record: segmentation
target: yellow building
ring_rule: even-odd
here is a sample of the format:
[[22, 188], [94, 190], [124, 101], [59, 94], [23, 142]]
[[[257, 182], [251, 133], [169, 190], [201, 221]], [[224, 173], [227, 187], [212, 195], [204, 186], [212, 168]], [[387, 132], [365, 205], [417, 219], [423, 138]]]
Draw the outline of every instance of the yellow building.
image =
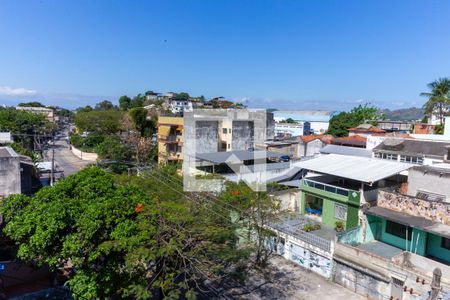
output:
[[183, 159], [182, 149], [183, 145], [183, 132], [184, 126], [183, 117], [163, 116], [159, 116], [158, 121], [158, 162], [160, 163], [172, 161], [182, 161]]

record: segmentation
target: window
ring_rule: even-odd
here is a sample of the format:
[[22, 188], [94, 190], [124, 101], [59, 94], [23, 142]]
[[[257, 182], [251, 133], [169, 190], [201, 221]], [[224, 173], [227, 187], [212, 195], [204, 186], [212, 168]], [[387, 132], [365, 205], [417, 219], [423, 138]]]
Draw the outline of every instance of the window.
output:
[[404, 225], [387, 220], [386, 223], [386, 233], [405, 239], [407, 238], [410, 242], [412, 233], [412, 228]]
[[228, 149], [231, 149], [231, 144], [228, 144]]
[[374, 156], [377, 158], [391, 160], [397, 160], [398, 156], [397, 154], [389, 153], [382, 153], [377, 152]]
[[232, 134], [231, 133], [231, 129], [230, 127], [228, 133]]
[[228, 131], [227, 128], [223, 128], [223, 134], [227, 134]]
[[441, 240], [441, 247], [445, 249], [450, 250], [450, 239], [448, 238], [442, 237]]
[[347, 207], [348, 206], [344, 205], [338, 203], [335, 203], [334, 210], [335, 218], [340, 220], [344, 220], [344, 222], [347, 218]]
[[437, 202], [445, 201], [447, 196], [439, 194], [425, 191], [421, 190], [418, 189], [416, 195], [417, 198], [424, 200], [433, 201], [439, 201]]
[[422, 157], [410, 156], [405, 155], [401, 155], [400, 157], [400, 161], [403, 162], [407, 163], [416, 164], [422, 165], [423, 163], [423, 159]]

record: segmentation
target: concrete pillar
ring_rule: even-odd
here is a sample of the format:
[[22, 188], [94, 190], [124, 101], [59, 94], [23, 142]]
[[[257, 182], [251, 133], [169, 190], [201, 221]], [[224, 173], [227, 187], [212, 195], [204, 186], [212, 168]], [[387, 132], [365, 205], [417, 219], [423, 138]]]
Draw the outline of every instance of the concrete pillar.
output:
[[450, 116], [446, 116], [444, 119], [444, 136], [450, 137]]

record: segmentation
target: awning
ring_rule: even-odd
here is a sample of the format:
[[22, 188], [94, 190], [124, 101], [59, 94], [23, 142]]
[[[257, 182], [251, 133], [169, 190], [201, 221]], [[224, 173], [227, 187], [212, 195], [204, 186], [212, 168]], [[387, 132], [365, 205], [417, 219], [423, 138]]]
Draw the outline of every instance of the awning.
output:
[[354, 180], [368, 183], [372, 183], [389, 177], [399, 173], [414, 166], [410, 164], [389, 161], [381, 159], [333, 154], [328, 154], [316, 158], [298, 162], [293, 164], [294, 166], [316, 172]]
[[384, 218], [390, 221], [398, 223], [415, 228], [421, 229], [421, 230], [441, 236], [448, 238], [450, 238], [450, 226], [427, 219], [421, 217], [413, 216], [385, 208], [383, 207], [375, 206], [364, 210], [367, 215], [372, 215]]
[[169, 136], [171, 127], [166, 125], [162, 125], [158, 127], [158, 136], [165, 137]]

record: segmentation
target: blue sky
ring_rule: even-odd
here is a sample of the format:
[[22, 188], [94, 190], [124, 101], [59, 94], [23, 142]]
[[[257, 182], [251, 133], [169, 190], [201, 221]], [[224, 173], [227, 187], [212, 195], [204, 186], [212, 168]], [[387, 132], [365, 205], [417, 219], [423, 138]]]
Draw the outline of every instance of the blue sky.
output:
[[106, 99], [116, 102], [120, 95], [125, 94], [132, 96], [147, 90], [164, 91], [186, 91], [193, 95], [220, 96], [245, 102], [254, 107], [271, 107], [301, 109], [347, 109], [362, 102], [370, 102], [384, 108], [396, 108], [422, 105], [424, 101], [418, 94], [426, 89], [426, 84], [439, 77], [450, 76], [450, 1], [358, 1], [244, 0], [166, 1], [65, 0], [39, 1], [1, 0], [0, 8], [0, 103], [13, 104], [20, 101], [39, 100], [45, 103], [73, 108]]

